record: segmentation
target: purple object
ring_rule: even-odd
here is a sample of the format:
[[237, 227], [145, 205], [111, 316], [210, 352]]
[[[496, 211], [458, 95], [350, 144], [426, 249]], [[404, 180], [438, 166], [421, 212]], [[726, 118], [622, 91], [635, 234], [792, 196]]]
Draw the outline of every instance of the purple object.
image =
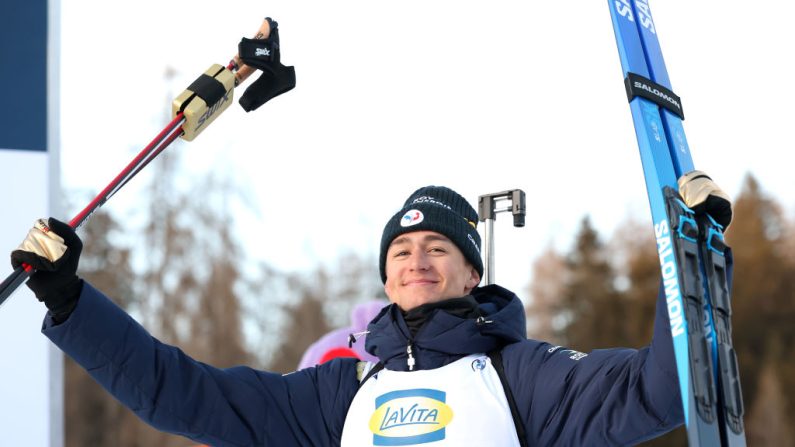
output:
[[[337, 357], [355, 357], [365, 361], [377, 362], [378, 359], [365, 351], [365, 332], [370, 321], [389, 303], [384, 300], [372, 300], [356, 305], [350, 314], [351, 326], [334, 330], [324, 335], [307, 348], [299, 364], [298, 369], [314, 366]], [[349, 334], [355, 334], [355, 342], [349, 347]]]

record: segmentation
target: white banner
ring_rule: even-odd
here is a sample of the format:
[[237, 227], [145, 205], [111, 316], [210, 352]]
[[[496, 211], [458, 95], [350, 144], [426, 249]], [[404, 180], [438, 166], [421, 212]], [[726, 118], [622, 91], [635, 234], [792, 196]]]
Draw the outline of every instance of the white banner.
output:
[[[12, 297], [8, 298], [0, 310], [0, 446], [42, 446], [61, 445], [59, 433], [54, 436], [51, 430], [51, 421], [59, 426], [62, 410], [62, 355], [40, 332], [42, 321], [46, 308], [38, 302], [26, 286], [22, 285]], [[10, 252], [18, 246], [36, 218], [49, 216], [49, 161], [47, 152], [0, 149], [0, 190], [2, 194], [2, 218], [0, 222], [0, 274], [4, 280], [12, 271], [9, 259]]]
[[[31, 0], [15, 3], [8, 18], [0, 29], [0, 60], [15, 62], [0, 71], [0, 91], [4, 101], [0, 117], [0, 281], [12, 273], [9, 255], [24, 238], [36, 217], [61, 216], [56, 197], [60, 197], [59, 136], [60, 6], [60, 0]], [[0, 308], [0, 446], [63, 447], [63, 354], [40, 333], [46, 307], [38, 302], [26, 286], [22, 285]]]

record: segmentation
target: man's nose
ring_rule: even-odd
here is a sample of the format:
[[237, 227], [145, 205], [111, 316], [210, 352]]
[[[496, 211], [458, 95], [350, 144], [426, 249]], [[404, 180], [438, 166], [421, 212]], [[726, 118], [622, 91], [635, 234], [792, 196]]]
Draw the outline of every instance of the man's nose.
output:
[[426, 253], [422, 250], [414, 250], [411, 254], [410, 263], [410, 267], [414, 270], [428, 270], [430, 265], [428, 261], [428, 257]]

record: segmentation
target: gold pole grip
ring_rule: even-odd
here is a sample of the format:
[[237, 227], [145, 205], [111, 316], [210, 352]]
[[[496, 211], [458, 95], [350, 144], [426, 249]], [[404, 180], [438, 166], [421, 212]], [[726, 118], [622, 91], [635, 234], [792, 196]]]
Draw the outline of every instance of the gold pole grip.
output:
[[235, 75], [228, 69], [218, 64], [214, 64], [172, 102], [172, 117], [176, 116], [179, 112], [183, 112], [186, 122], [182, 125], [183, 133], [182, 138], [187, 141], [191, 141], [232, 104], [235, 81]]

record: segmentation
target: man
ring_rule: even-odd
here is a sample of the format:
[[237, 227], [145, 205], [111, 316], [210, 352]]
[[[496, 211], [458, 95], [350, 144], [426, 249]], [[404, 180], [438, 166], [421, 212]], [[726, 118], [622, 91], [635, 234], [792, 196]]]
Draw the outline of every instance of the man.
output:
[[[378, 366], [343, 357], [284, 376], [243, 367], [220, 369], [195, 361], [176, 348], [156, 341], [145, 329], [75, 273], [82, 244], [70, 227], [54, 219], [38, 222], [18, 251], [12, 252], [12, 264], [28, 263], [38, 270], [27, 284], [49, 309], [42, 332], [80, 364], [114, 396], [152, 426], [211, 445], [337, 446], [395, 445], [461, 446], [476, 445], [629, 445], [662, 434], [682, 423], [683, 417], [664, 295], [659, 294], [653, 342], [643, 349], [603, 349], [586, 354], [526, 338], [523, 305], [513, 293], [496, 285], [478, 287], [483, 270], [476, 212], [463, 197], [446, 187], [430, 186], [416, 190], [386, 225], [381, 239], [380, 272], [390, 302], [368, 326], [367, 351], [380, 359]], [[690, 206], [731, 219], [730, 201], [707, 177], [695, 172], [680, 180], [680, 190]]]

